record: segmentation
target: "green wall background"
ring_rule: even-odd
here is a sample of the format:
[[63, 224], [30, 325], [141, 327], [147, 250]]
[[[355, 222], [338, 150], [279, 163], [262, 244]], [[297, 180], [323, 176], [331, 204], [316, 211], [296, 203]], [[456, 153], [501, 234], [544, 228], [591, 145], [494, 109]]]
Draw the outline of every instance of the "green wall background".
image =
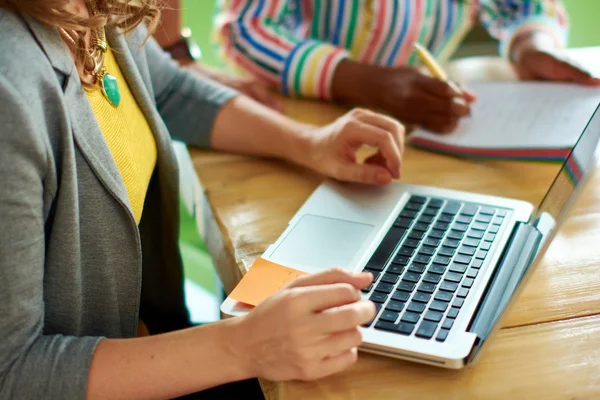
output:
[[[193, 35], [200, 45], [203, 52], [204, 62], [210, 66], [221, 67], [222, 65], [219, 60], [218, 53], [213, 43], [212, 36], [212, 30], [214, 13], [216, 0], [183, 0], [183, 21], [184, 25], [192, 29]], [[571, 22], [571, 27], [569, 47], [600, 46], [600, 0], [563, 0], [569, 13]]]

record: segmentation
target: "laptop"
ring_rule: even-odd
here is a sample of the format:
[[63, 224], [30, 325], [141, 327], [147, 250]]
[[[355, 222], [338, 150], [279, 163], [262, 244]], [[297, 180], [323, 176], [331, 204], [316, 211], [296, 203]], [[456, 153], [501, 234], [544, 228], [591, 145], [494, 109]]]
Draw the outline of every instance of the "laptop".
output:
[[[458, 369], [475, 363], [483, 347], [501, 325], [500, 321], [517, 297], [534, 268], [538, 264], [589, 176], [596, 169], [600, 136], [600, 109], [596, 110], [538, 208], [524, 201], [437, 188], [394, 183], [384, 187], [370, 187], [326, 181], [313, 193], [292, 219], [284, 232], [262, 257], [285, 266], [311, 273], [334, 266], [341, 266], [352, 271], [370, 271], [375, 276], [374, 284], [363, 290], [363, 296], [376, 304], [378, 312], [374, 320], [362, 327], [363, 343], [359, 350], [446, 368]], [[220, 309], [228, 316], [240, 315], [249, 311], [249, 307], [228, 297]]]

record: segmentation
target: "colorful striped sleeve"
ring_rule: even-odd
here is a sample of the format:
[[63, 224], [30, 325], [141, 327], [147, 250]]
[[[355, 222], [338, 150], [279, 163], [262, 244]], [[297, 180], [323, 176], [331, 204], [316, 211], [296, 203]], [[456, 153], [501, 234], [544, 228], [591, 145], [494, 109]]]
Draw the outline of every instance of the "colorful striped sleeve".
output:
[[[347, 51], [326, 42], [300, 37], [281, 23], [286, 15], [286, 1], [276, 0], [231, 0], [224, 3], [217, 18], [217, 29], [226, 57], [264, 82], [280, 89], [284, 94], [327, 99], [331, 98], [331, 85], [333, 74], [338, 63], [348, 55]], [[310, 15], [303, 15], [303, 18], [310, 18]], [[312, 10], [303, 10], [305, 14]]]
[[568, 26], [566, 11], [561, 0], [480, 0], [480, 17], [483, 24], [492, 36], [500, 41], [500, 52], [502, 56], [508, 57], [511, 46], [515, 39], [533, 31], [544, 31], [553, 37], [558, 47], [566, 47]]

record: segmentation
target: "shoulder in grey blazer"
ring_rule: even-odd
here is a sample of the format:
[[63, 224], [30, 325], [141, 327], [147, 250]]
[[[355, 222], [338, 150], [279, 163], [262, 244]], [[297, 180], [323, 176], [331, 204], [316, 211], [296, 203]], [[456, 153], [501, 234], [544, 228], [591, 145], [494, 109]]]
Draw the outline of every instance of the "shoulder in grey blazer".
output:
[[129, 85], [154, 133], [158, 149], [157, 166], [150, 184], [140, 225], [136, 225], [122, 180], [82, 88], [72, 60], [57, 31], [31, 18], [0, 10], [0, 399], [85, 399], [89, 365], [96, 345], [101, 338], [126, 338], [135, 336], [138, 319], [142, 317], [152, 334], [187, 327], [189, 322], [182, 291], [182, 269], [177, 245], [178, 225], [178, 170], [171, 146], [171, 137], [199, 146], [208, 146], [213, 123], [220, 107], [236, 93], [213, 82], [200, 80], [182, 70], [150, 39], [142, 46], [147, 31], [141, 27], [126, 37], [109, 28], [108, 38]]

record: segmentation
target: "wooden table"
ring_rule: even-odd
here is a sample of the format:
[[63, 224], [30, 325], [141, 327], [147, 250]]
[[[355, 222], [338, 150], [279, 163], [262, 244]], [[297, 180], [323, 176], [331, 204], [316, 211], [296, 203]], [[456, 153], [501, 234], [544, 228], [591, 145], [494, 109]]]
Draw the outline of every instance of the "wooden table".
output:
[[[458, 371], [446, 370], [363, 353], [354, 367], [340, 374], [314, 382], [261, 383], [268, 399], [438, 399], [499, 398], [571, 399], [600, 398], [600, 174], [595, 174], [516, 305], [476, 367]], [[323, 179], [308, 170], [277, 161], [194, 150], [190, 153], [206, 195], [204, 222], [205, 238], [227, 292], [231, 290], [254, 260], [279, 236], [294, 213]], [[427, 152], [409, 147], [404, 156], [403, 181], [523, 199], [538, 205], [558, 170], [558, 165], [511, 162], [469, 161]], [[309, 101], [287, 100], [285, 109], [291, 117], [322, 125], [333, 120], [344, 111], [333, 106]], [[465, 70], [470, 78], [511, 79], [510, 71], [499, 61], [475, 59], [456, 64], [451, 68], [455, 75]]]

